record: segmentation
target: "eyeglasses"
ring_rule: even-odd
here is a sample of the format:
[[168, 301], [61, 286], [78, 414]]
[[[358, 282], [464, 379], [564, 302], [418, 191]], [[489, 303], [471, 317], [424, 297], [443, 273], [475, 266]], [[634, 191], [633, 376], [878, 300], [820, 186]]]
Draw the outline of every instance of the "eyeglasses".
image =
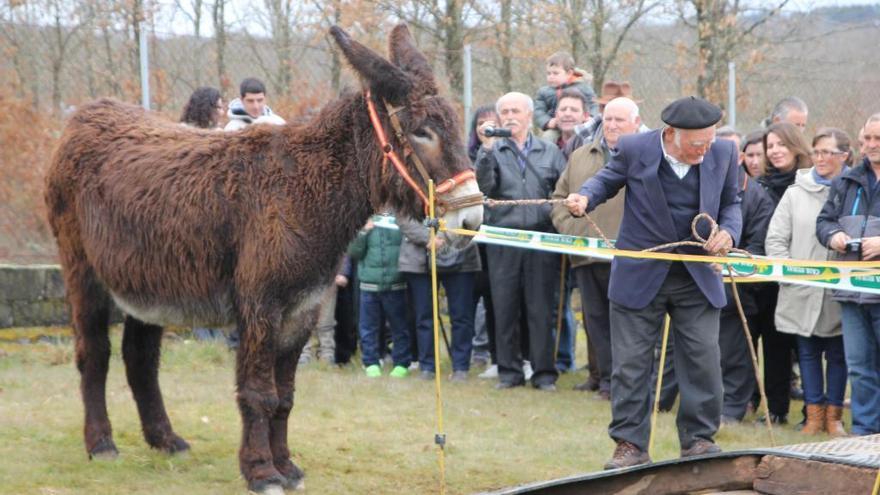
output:
[[810, 153], [813, 157], [822, 158], [828, 158], [832, 156], [842, 155], [846, 153], [842, 151], [820, 150], [814, 150]]

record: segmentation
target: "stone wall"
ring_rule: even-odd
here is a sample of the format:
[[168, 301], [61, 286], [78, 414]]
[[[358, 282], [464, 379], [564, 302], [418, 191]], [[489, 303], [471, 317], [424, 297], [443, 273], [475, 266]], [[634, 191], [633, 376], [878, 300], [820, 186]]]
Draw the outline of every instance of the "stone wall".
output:
[[[60, 265], [20, 265], [0, 264], [0, 328], [70, 325], [70, 317]], [[110, 316], [110, 323], [122, 322], [122, 314], [113, 306]]]

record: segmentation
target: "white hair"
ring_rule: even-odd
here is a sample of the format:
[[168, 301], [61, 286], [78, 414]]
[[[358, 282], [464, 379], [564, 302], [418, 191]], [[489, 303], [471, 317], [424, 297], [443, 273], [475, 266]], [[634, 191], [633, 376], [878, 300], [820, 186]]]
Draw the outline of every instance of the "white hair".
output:
[[621, 105], [630, 112], [630, 121], [634, 123], [639, 116], [639, 108], [637, 104], [631, 99], [627, 97], [616, 97], [608, 102], [605, 106], [605, 108], [613, 104]]
[[880, 112], [870, 115], [865, 124], [865, 126], [863, 126], [862, 131], [864, 131], [864, 129], [868, 124], [876, 122], [880, 122]]
[[499, 115], [501, 112], [500, 108], [501, 104], [504, 100], [514, 98], [522, 100], [526, 103], [529, 112], [534, 112], [534, 103], [531, 97], [523, 93], [519, 92], [509, 92], [504, 95], [497, 100], [495, 106], [496, 111]]

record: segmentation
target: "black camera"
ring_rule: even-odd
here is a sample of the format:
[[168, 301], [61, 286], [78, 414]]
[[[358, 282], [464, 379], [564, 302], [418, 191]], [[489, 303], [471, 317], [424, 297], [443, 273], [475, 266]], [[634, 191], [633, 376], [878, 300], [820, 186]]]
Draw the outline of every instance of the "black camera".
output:
[[862, 242], [861, 237], [856, 239], [851, 239], [845, 243], [845, 252], [848, 253], [860, 254]]
[[493, 127], [487, 127], [482, 131], [486, 137], [512, 137], [512, 133], [510, 129], [505, 128], [501, 127], [497, 128]]

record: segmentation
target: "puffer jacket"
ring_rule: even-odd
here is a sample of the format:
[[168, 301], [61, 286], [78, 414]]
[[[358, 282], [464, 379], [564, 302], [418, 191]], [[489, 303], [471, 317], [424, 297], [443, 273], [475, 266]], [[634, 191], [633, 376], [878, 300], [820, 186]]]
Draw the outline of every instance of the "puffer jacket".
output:
[[585, 97], [588, 104], [586, 109], [592, 117], [599, 114], [595, 91], [591, 85], [585, 81], [580, 73], [575, 72], [575, 77], [559, 87], [544, 86], [539, 89], [534, 100], [534, 111], [533, 120], [536, 126], [542, 130], [546, 129], [546, 125], [555, 115], [559, 95], [566, 89], [573, 88], [581, 92]]
[[368, 231], [361, 229], [349, 247], [348, 253], [352, 260], [356, 260], [361, 290], [372, 292], [406, 289], [406, 285], [402, 275], [398, 269], [398, 261], [402, 235], [398, 230], [375, 227]]
[[[815, 237], [816, 219], [828, 196], [829, 188], [816, 182], [812, 176], [813, 168], [798, 170], [794, 184], [785, 191], [771, 219], [764, 245], [768, 256], [776, 258], [827, 261], [831, 254]], [[775, 317], [777, 331], [803, 336], [833, 337], [841, 334], [840, 307], [833, 299], [830, 289], [781, 283]]]
[[[853, 239], [867, 237], [880, 236], [880, 196], [872, 186], [873, 175], [869, 173], [870, 163], [866, 157], [859, 165], [850, 168], [832, 182], [827, 200], [818, 216], [815, 229], [817, 238], [823, 246], [828, 247], [831, 239], [835, 233], [844, 231]], [[880, 303], [880, 295], [848, 291], [834, 290], [834, 299], [840, 302], [852, 302], [860, 304], [873, 304]], [[861, 260], [861, 254], [844, 258], [851, 261]], [[839, 259], [840, 255], [834, 255]]]
[[[409, 273], [428, 273], [428, 252], [427, 247], [429, 239], [429, 230], [423, 223], [403, 215], [396, 215], [396, 222], [403, 236], [400, 250], [398, 268], [400, 272]], [[438, 250], [438, 271], [445, 272], [477, 272], [481, 270], [481, 262], [477, 244], [471, 241], [464, 249], [458, 250], [450, 247], [445, 249]], [[440, 266], [441, 260], [447, 252], [447, 258], [461, 259], [454, 267], [446, 267]]]
[[[491, 149], [481, 148], [477, 155], [476, 170], [479, 188], [488, 198], [503, 200], [536, 199], [548, 199], [565, 167], [565, 160], [560, 150], [553, 144], [541, 139], [534, 135], [530, 135], [531, 143], [527, 156], [534, 169], [534, 174], [528, 166], [520, 167], [515, 143], [509, 139], [497, 140]], [[549, 204], [537, 206], [501, 206], [487, 209], [486, 224], [496, 226], [546, 232], [554, 232], [550, 217], [551, 208]]]

